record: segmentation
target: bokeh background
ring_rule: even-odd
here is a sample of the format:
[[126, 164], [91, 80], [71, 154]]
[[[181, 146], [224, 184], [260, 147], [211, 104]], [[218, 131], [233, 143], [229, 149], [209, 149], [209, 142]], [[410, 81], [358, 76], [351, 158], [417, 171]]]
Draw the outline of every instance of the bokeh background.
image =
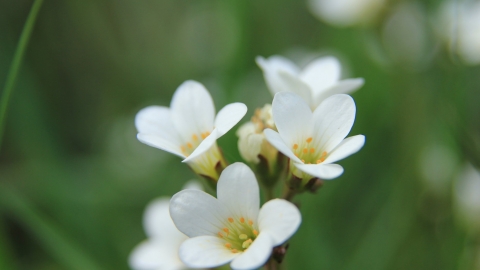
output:
[[[254, 59], [258, 56], [284, 55], [301, 66], [322, 55], [334, 55], [342, 61], [344, 77], [364, 77], [366, 84], [353, 95], [357, 106], [357, 118], [351, 134], [366, 134], [366, 146], [358, 153], [341, 162], [346, 172], [336, 180], [327, 182], [315, 195], [305, 194], [297, 197], [303, 217], [302, 226], [291, 240], [284, 269], [480, 269], [480, 239], [477, 227], [457, 213], [455, 184], [466, 162], [480, 167], [480, 69], [475, 49], [480, 50], [480, 22], [460, 8], [453, 8], [449, 18], [445, 2], [437, 0], [415, 1], [339, 1], [342, 5], [329, 8], [327, 1], [285, 0], [248, 1], [174, 0], [151, 1], [103, 0], [64, 1], [45, 0], [41, 8], [10, 103], [0, 158], [0, 269], [128, 269], [127, 258], [133, 247], [146, 238], [142, 228], [142, 214], [148, 202], [160, 196], [171, 196], [195, 176], [177, 157], [142, 144], [135, 139], [134, 116], [141, 108], [153, 104], [168, 106], [174, 90], [186, 79], [201, 81], [212, 93], [217, 109], [236, 101], [247, 104], [249, 111], [242, 122], [248, 121], [254, 110], [272, 99]], [[0, 86], [4, 84], [22, 28], [34, 1], [28, 0], [2, 0], [0, 4]], [[230, 162], [240, 161], [234, 129], [218, 141]], [[353, 5], [353, 9], [336, 14], [341, 7]]]

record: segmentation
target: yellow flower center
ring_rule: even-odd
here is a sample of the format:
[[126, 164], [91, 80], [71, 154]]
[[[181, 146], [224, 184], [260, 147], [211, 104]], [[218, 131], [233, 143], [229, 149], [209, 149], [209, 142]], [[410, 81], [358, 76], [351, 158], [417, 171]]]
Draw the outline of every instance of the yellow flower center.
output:
[[312, 137], [308, 137], [307, 139], [297, 144], [297, 143], [293, 144], [292, 148], [295, 155], [296, 156], [305, 164], [318, 164], [323, 162], [326, 158], [328, 154], [326, 151], [317, 151], [314, 146], [313, 139]]
[[188, 157], [198, 146], [204, 139], [210, 135], [210, 132], [207, 131], [199, 134], [193, 134], [192, 133], [191, 140], [186, 142], [185, 144], [180, 146], [181, 151], [184, 155]]
[[222, 238], [225, 242], [224, 246], [228, 249], [233, 253], [243, 252], [251, 245], [258, 235], [259, 233], [257, 228], [253, 221], [249, 219], [248, 220], [243, 217], [236, 219], [229, 217], [226, 223], [228, 225], [218, 232], [218, 237]]

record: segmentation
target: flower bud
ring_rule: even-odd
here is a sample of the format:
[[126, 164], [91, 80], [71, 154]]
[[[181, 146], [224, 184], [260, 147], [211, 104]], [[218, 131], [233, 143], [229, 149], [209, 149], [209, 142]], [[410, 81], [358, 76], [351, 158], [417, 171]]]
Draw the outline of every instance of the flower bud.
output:
[[263, 108], [256, 110], [250, 121], [241, 126], [236, 133], [239, 138], [238, 144], [239, 152], [243, 159], [250, 163], [256, 164], [260, 163], [260, 158], [265, 159], [270, 163], [275, 162], [278, 154], [278, 152], [265, 138], [263, 131], [265, 128], [276, 129], [275, 126], [272, 115], [272, 108], [270, 104], [266, 104]]

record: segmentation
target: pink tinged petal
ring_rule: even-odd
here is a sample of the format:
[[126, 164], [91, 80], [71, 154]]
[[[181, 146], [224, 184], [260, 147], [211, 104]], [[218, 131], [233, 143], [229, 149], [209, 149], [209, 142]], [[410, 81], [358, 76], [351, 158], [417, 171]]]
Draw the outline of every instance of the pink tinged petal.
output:
[[180, 261], [178, 254], [178, 248], [180, 244], [173, 246], [171, 244], [159, 241], [149, 240], [141, 243], [134, 248], [129, 257], [129, 264], [132, 269], [137, 270], [155, 270], [162, 269], [174, 270], [185, 269], [185, 265]]
[[273, 242], [273, 246], [277, 246], [288, 240], [297, 230], [301, 223], [301, 215], [299, 210], [294, 204], [282, 199], [273, 199], [263, 205], [260, 211], [258, 220], [259, 224], [260, 235], [266, 232], [272, 237]]
[[218, 232], [222, 230], [227, 221], [228, 215], [229, 214], [226, 209], [217, 199], [202, 191], [190, 189], [181, 191], [175, 194], [170, 201], [170, 213], [171, 217], [179, 231], [180, 231], [189, 237], [193, 237], [205, 235], [209, 235], [217, 237]]
[[302, 163], [300, 159], [294, 155], [294, 154], [281, 137], [276, 131], [269, 129], [265, 129], [264, 132], [265, 137], [270, 144], [275, 147], [275, 148], [293, 161], [295, 162]]
[[354, 92], [360, 88], [364, 83], [364, 79], [362, 78], [356, 78], [354, 79], [348, 79], [340, 81], [336, 84], [332, 86], [318, 94], [315, 98], [315, 102], [317, 106], [325, 99], [335, 94], [350, 94]]
[[311, 134], [312, 128], [313, 115], [311, 110], [307, 103], [299, 96], [293, 93], [287, 92], [282, 92], [276, 94], [273, 100], [272, 109], [273, 117], [278, 131], [282, 139], [289, 147], [293, 147], [294, 143], [298, 143], [306, 138]]
[[313, 106], [313, 95], [312, 88], [304, 82], [299, 79], [298, 76], [294, 75], [282, 71], [278, 73], [281, 75], [279, 76], [286, 89], [286, 91], [292, 92], [300, 96], [312, 108]]
[[232, 269], [237, 270], [257, 269], [264, 265], [269, 258], [273, 247], [274, 247], [273, 240], [268, 233], [260, 233], [258, 237], [254, 240], [252, 244], [249, 248], [234, 259], [230, 265]]
[[240, 219], [242, 217], [246, 219], [250, 219], [255, 223], [259, 213], [260, 201], [259, 187], [255, 175], [249, 167], [243, 163], [237, 162], [225, 168], [221, 174], [217, 186], [217, 196], [220, 203], [227, 208], [229, 212], [233, 215], [232, 218]]
[[151, 135], [155, 135], [175, 145], [181, 145], [181, 140], [171, 120], [171, 115], [170, 111], [167, 107], [157, 106], [150, 106], [143, 109], [138, 112], [135, 118], [135, 125], [138, 131], [138, 133]]
[[332, 86], [340, 79], [341, 75], [341, 65], [339, 61], [334, 57], [329, 56], [317, 59], [308, 64], [302, 72], [300, 77], [316, 94], [320, 93], [325, 89]]
[[227, 105], [220, 110], [217, 115], [215, 119], [215, 127], [218, 131], [218, 137], [221, 137], [240, 121], [247, 112], [247, 108], [245, 104], [241, 103], [233, 103]]
[[153, 238], [168, 239], [172, 238], [173, 239], [186, 238], [186, 236], [179, 232], [172, 220], [169, 213], [169, 208], [170, 198], [160, 198], [155, 200], [148, 204], [145, 211], [144, 215], [143, 220], [144, 229], [148, 237]]
[[186, 81], [177, 88], [171, 102], [171, 111], [172, 121], [176, 129], [185, 142], [191, 141], [193, 133], [198, 135], [202, 133], [213, 130], [215, 111], [214, 105], [211, 96], [204, 86], [198, 82], [194, 81]]
[[329, 180], [335, 178], [339, 176], [344, 172], [343, 167], [337, 164], [303, 164], [295, 163], [294, 165], [299, 169], [304, 172], [315, 177], [325, 180]]
[[289, 60], [283, 57], [279, 56], [273, 56], [266, 59], [262, 57], [258, 56], [256, 59], [257, 64], [263, 71], [264, 77], [267, 85], [273, 96], [278, 92], [284, 91], [288, 91], [281, 79], [280, 80], [279, 73], [281, 71], [286, 72], [290, 74], [295, 75], [299, 73], [298, 68]]
[[332, 163], [345, 158], [357, 152], [364, 146], [365, 140], [365, 136], [363, 135], [357, 135], [345, 139], [334, 149], [331, 152], [327, 157], [323, 163], [323, 164], [327, 164]]
[[210, 236], [200, 236], [188, 239], [181, 244], [179, 251], [179, 257], [188, 267], [195, 268], [212, 268], [220, 266], [229, 262], [239, 255], [239, 253], [233, 253], [225, 247], [225, 241], [218, 237]]
[[176, 155], [180, 157], [185, 158], [186, 156], [182, 153], [179, 145], [172, 143], [172, 142], [165, 139], [156, 135], [153, 135], [140, 133], [138, 134], [137, 135], [137, 139], [141, 142], [148, 145], [168, 152]]
[[313, 118], [314, 118], [314, 140], [316, 144], [316, 148], [328, 153], [336, 147], [349, 133], [353, 125], [355, 117], [355, 104], [352, 98], [347, 95], [342, 94], [340, 95], [334, 95], [328, 98], [320, 104], [320, 105], [314, 112]]

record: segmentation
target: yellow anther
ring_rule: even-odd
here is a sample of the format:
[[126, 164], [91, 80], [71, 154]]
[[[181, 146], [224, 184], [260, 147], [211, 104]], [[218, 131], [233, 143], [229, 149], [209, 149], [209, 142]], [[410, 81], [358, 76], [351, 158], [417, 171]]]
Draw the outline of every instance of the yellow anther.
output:
[[227, 237], [229, 233], [229, 229], [227, 228], [223, 228], [223, 230], [227, 235]]
[[202, 140], [203, 139], [205, 139], [207, 137], [206, 134], [207, 133], [201, 133]]
[[232, 249], [231, 252], [234, 253], [238, 253], [238, 250], [236, 249]]
[[195, 134], [193, 134], [192, 137], [193, 140], [196, 141], [198, 140], [198, 136]]
[[303, 162], [301, 163], [305, 163], [305, 160], [304, 159], [300, 160]]
[[245, 221], [245, 220], [242, 216], [240, 219], [241, 224], [242, 223], [246, 222]]
[[223, 238], [223, 234], [220, 232], [218, 232], [218, 236], [221, 238]]
[[187, 146], [188, 148], [192, 148], [194, 146], [189, 142], [188, 141]]
[[294, 150], [298, 149], [298, 144], [294, 144], [293, 147]]
[[186, 152], [186, 148], [183, 146], [181, 146], [181, 150], [182, 152]]
[[325, 159], [325, 157], [322, 157], [320, 160], [322, 163]]
[[308, 153], [308, 149], [306, 148], [304, 148], [303, 150], [303, 154], [304, 152], [305, 154]]
[[258, 231], [254, 229], [253, 232], [253, 234], [257, 236], [258, 235]]
[[311, 137], [310, 137], [306, 139], [306, 142], [309, 143], [314, 139]]
[[226, 247], [230, 249], [231, 247], [231, 243], [226, 242], [228, 243], [225, 244], [225, 248]]
[[249, 220], [248, 223], [251, 227], [253, 225], [253, 221], [251, 220]]
[[298, 154], [296, 153], [293, 154], [297, 157], [298, 157]]
[[318, 164], [322, 162], [323, 161], [320, 159], [315, 162]]
[[315, 151], [315, 149], [314, 148], [310, 148], [310, 153], [314, 153]]
[[244, 243], [243, 241], [242, 248], [246, 249], [247, 248], [251, 245], [253, 241], [250, 239], [246, 240]]
[[322, 154], [322, 157], [326, 157], [327, 156], [327, 152], [325, 150]]
[[228, 221], [231, 223], [235, 222], [234, 221], [234, 219], [230, 217], [229, 216]]
[[249, 237], [245, 234], [240, 234], [239, 237], [239, 239], [244, 240], [245, 240]]

